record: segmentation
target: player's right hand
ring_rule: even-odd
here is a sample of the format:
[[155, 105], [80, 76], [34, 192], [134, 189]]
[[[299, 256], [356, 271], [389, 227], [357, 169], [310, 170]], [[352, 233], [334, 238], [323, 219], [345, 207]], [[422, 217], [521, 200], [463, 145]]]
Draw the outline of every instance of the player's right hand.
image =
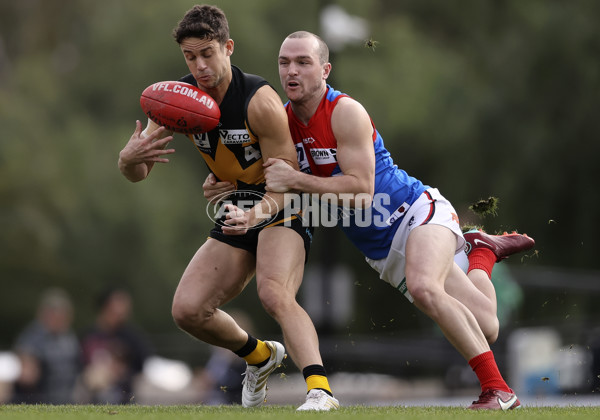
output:
[[266, 185], [266, 191], [280, 193], [284, 193], [290, 191], [292, 188], [291, 181], [298, 171], [297, 171], [284, 161], [280, 159], [272, 158], [268, 158], [266, 162], [263, 163]]

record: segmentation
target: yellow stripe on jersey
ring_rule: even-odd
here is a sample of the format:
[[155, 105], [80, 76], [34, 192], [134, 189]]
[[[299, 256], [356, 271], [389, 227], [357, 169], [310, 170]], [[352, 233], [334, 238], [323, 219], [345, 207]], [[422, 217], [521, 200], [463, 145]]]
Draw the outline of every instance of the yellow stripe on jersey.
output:
[[219, 140], [217, 143], [214, 159], [208, 154], [202, 151], [195, 141], [193, 135], [188, 135], [189, 138], [200, 153], [211, 171], [219, 180], [228, 181], [238, 186], [238, 181], [250, 185], [259, 185], [265, 182], [262, 156], [257, 138], [246, 128], [250, 140], [243, 143], [235, 143], [227, 145], [219, 132]]

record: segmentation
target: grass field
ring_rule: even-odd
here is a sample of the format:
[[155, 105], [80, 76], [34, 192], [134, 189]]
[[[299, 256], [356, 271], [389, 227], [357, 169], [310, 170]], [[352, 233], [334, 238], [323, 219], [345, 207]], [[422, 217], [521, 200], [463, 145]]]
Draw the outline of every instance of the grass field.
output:
[[186, 420], [216, 419], [221, 420], [236, 420], [242, 418], [246, 420], [280, 420], [304, 418], [317, 419], [349, 419], [356, 420], [380, 418], [384, 419], [393, 418], [405, 420], [417, 419], [430, 420], [450, 420], [503, 418], [510, 419], [536, 420], [541, 419], [581, 419], [590, 420], [600, 418], [600, 407], [546, 407], [524, 408], [508, 412], [485, 411], [475, 412], [455, 407], [401, 407], [397, 406], [387, 407], [349, 406], [334, 412], [317, 413], [313, 412], [296, 412], [294, 406], [270, 406], [254, 409], [245, 409], [239, 406], [208, 407], [204, 406], [153, 406], [71, 405], [55, 406], [41, 405], [2, 405], [0, 409], [0, 419], [23, 420], [27, 419], [46, 420], [97, 420], [101, 419]]

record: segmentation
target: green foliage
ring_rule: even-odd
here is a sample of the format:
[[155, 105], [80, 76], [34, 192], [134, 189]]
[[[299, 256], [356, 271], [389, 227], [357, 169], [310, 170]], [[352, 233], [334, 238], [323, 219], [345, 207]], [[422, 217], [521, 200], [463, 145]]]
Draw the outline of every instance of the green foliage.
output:
[[[135, 119], [144, 119], [137, 100], [141, 91], [152, 82], [177, 78], [188, 71], [169, 33], [192, 3], [180, 0], [170, 2], [50, 0], [0, 3], [0, 201], [2, 236], [0, 243], [0, 276], [5, 286], [0, 302], [0, 348], [8, 345], [32, 314], [43, 287], [61, 285], [77, 297], [77, 328], [91, 321], [93, 296], [108, 284], [122, 284], [134, 291], [137, 318], [151, 332], [176, 331], [169, 317], [170, 299], [181, 273], [209, 229], [201, 186], [207, 171], [191, 144], [181, 135], [172, 142], [177, 151], [170, 164], [157, 167], [149, 179], [137, 185], [126, 182], [116, 167], [118, 153], [133, 131]], [[540, 253], [535, 263], [597, 270], [595, 235], [600, 229], [594, 211], [600, 198], [596, 192], [599, 120], [600, 28], [596, 23], [600, 4], [592, 0], [479, 1], [447, 2], [415, 0], [340, 1], [349, 13], [361, 16], [370, 23], [370, 37], [378, 43], [374, 50], [358, 42], [333, 55], [332, 84], [364, 103], [399, 166], [440, 190], [453, 202], [465, 223], [473, 222], [466, 208], [480, 197], [498, 196], [502, 204], [498, 217], [485, 220], [489, 231], [518, 230], [535, 237]], [[282, 37], [300, 28], [319, 32], [319, 10], [327, 1], [225, 0], [218, 3], [228, 15], [235, 44], [233, 62], [245, 70], [266, 76], [279, 91], [276, 57]], [[334, 259], [350, 265], [363, 286], [351, 329], [368, 330], [371, 308], [395, 307], [396, 313], [378, 315], [386, 320], [400, 312], [415, 316], [411, 305], [401, 304], [344, 238]], [[322, 230], [317, 237], [311, 261], [332, 261], [326, 243], [331, 232]], [[252, 289], [240, 300], [263, 318]]]

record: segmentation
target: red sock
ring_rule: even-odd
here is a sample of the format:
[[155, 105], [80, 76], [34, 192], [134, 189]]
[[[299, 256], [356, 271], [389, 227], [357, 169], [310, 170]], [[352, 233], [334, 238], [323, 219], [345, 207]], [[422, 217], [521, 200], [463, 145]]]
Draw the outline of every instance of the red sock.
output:
[[469, 263], [469, 267], [467, 273], [474, 269], [481, 269], [485, 271], [490, 279], [493, 267], [496, 262], [496, 257], [494, 253], [489, 249], [481, 247], [474, 249], [469, 253], [468, 257]]
[[513, 392], [508, 386], [502, 377], [495, 361], [492, 351], [488, 351], [473, 358], [468, 362], [480, 381], [482, 392], [490, 389], [501, 390], [507, 392]]

